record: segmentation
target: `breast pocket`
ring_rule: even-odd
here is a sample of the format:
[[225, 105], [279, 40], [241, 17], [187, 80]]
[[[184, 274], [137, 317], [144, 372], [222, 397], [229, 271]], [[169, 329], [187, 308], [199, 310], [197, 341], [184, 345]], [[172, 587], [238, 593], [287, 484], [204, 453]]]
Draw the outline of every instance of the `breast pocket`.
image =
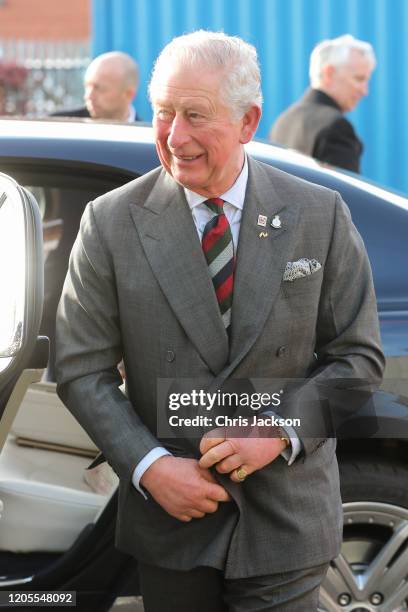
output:
[[301, 277], [291, 281], [282, 281], [282, 289], [285, 296], [289, 298], [293, 296], [313, 296], [320, 295], [321, 284], [323, 279], [322, 269], [320, 269], [312, 274]]

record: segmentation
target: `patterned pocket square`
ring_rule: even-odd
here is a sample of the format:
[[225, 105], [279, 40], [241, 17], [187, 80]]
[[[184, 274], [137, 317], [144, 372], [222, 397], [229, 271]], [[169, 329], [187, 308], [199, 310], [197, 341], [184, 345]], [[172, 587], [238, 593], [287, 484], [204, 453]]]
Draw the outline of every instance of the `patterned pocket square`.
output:
[[291, 282], [299, 278], [307, 276], [312, 274], [318, 271], [322, 267], [320, 263], [315, 259], [310, 259], [302, 258], [297, 261], [293, 262], [287, 262], [285, 270], [283, 276], [283, 281]]

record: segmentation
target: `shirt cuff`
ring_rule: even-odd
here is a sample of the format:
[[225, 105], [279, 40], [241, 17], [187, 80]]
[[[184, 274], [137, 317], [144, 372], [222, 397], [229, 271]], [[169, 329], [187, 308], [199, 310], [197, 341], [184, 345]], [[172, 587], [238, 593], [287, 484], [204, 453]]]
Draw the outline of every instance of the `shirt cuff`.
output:
[[163, 447], [155, 447], [145, 455], [141, 461], [137, 465], [133, 473], [132, 478], [132, 482], [135, 487], [141, 494], [147, 500], [147, 496], [140, 483], [140, 481], [143, 475], [152, 464], [158, 459], [162, 457], [168, 455], [172, 454]]
[[293, 427], [289, 426], [284, 426], [286, 427], [281, 426], [281, 428], [288, 436], [290, 440], [291, 444], [291, 449], [289, 448], [284, 449], [281, 454], [287, 461], [289, 466], [292, 465], [296, 458], [299, 454], [301, 450], [301, 444], [299, 439]]
[[[290, 426], [286, 425], [287, 426], [281, 426], [281, 428], [287, 435], [290, 440], [291, 444], [291, 448], [287, 447], [281, 453], [282, 457], [288, 462], [288, 466], [292, 465], [296, 458], [299, 454], [302, 448], [299, 438], [294, 428]], [[273, 416], [277, 417], [278, 415], [273, 411], [268, 410], [268, 411], [262, 413], [262, 415], [266, 415]]]

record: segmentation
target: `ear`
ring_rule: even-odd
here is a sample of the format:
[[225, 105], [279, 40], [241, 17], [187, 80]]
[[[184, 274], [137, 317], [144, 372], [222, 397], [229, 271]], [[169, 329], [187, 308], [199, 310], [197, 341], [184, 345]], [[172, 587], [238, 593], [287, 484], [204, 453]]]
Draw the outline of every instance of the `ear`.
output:
[[330, 64], [326, 64], [322, 69], [321, 74], [321, 79], [322, 85], [326, 87], [331, 85], [332, 84], [334, 75], [336, 71], [336, 67], [334, 65]]
[[262, 112], [260, 107], [254, 104], [244, 115], [241, 120], [242, 124], [241, 130], [240, 141], [243, 145], [244, 144], [248, 143], [253, 137], [258, 127], [261, 118]]
[[124, 91], [127, 101], [128, 99], [129, 104], [131, 103], [136, 94], [136, 89], [133, 87], [129, 87]]

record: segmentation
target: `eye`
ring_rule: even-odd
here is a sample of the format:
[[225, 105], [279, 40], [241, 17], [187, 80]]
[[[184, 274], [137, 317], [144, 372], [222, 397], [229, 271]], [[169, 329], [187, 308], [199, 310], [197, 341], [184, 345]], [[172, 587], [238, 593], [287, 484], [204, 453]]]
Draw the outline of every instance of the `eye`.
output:
[[172, 113], [169, 110], [165, 109], [159, 109], [156, 111], [156, 115], [160, 120], [167, 121], [171, 121], [172, 117]]
[[195, 123], [200, 122], [205, 120], [205, 116], [202, 114], [196, 111], [188, 111], [187, 116], [190, 121]]

